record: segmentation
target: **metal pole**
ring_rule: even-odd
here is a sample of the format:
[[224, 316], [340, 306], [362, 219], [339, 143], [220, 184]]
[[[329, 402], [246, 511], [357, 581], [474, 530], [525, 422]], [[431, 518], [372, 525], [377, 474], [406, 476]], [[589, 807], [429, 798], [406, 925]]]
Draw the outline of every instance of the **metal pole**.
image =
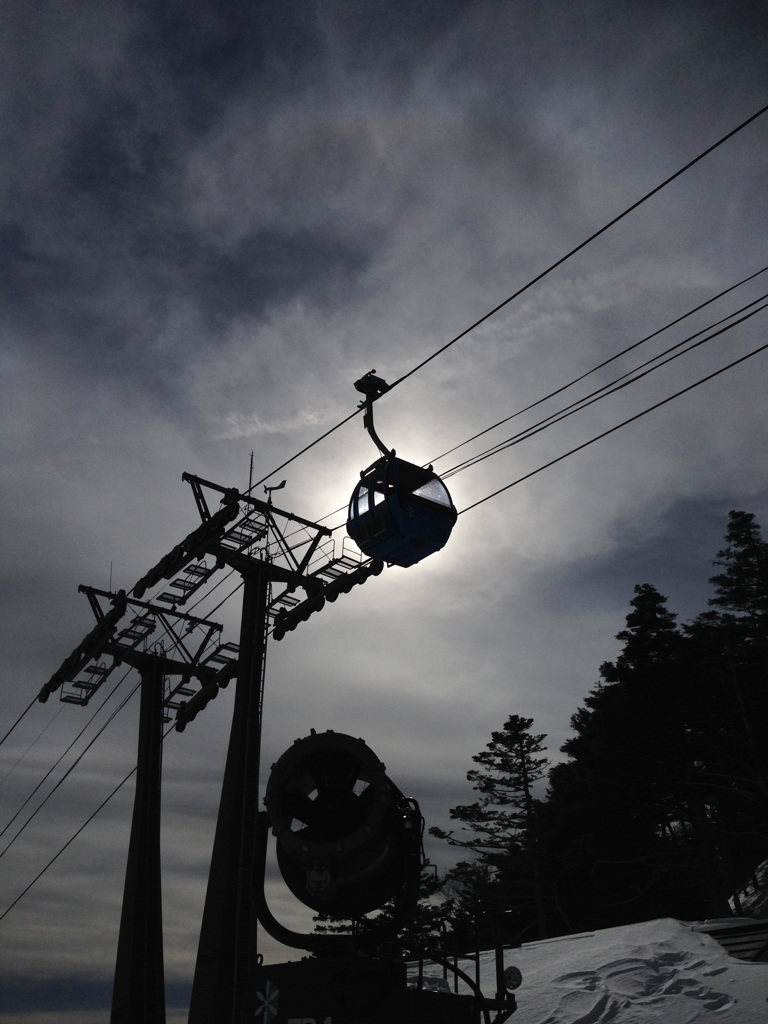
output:
[[267, 565], [255, 562], [251, 568], [242, 569], [244, 584], [238, 669], [233, 717], [198, 950], [188, 1024], [239, 1024], [253, 1019], [255, 1009], [256, 919], [253, 891], [261, 731], [260, 694], [265, 645], [269, 578]]
[[165, 1003], [160, 856], [160, 787], [162, 752], [162, 724], [163, 672], [159, 661], [150, 657], [141, 667], [141, 693], [136, 787], [115, 971], [110, 1024], [165, 1024]]

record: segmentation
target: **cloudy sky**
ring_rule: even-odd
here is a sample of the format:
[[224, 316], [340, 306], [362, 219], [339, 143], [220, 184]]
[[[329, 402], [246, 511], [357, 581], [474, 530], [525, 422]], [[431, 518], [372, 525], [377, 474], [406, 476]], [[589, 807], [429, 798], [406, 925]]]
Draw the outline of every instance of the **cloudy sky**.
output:
[[[183, 471], [245, 489], [251, 454], [259, 481], [356, 410], [353, 381], [372, 368], [389, 381], [409, 376], [376, 406], [377, 429], [399, 456], [446, 471], [768, 293], [766, 272], [565, 392], [441, 459], [442, 454], [561, 387], [768, 265], [768, 115], [762, 116], [415, 373], [414, 368], [768, 103], [768, 44], [763, 3], [590, 0], [176, 0], [6, 0], [0, 13], [2, 132], [0, 253], [2, 393], [1, 735], [94, 622], [78, 584], [127, 589], [200, 521]], [[733, 507], [768, 521], [765, 459], [768, 352], [760, 354], [486, 502], [494, 492], [766, 343], [766, 313], [758, 314], [608, 399], [447, 480], [460, 517], [445, 551], [410, 569], [391, 568], [269, 648], [263, 765], [312, 728], [362, 735], [432, 824], [446, 825], [449, 807], [472, 796], [464, 777], [471, 760], [510, 713], [532, 717], [556, 758], [575, 711], [615, 649], [635, 583], [655, 582], [683, 621], [705, 609], [711, 564]], [[128, 784], [0, 922], [0, 981], [5, 1019], [43, 1023], [102, 1020], [110, 997], [132, 797]], [[164, 749], [164, 919], [169, 999], [182, 1013], [192, 974], [233, 694], [233, 687]], [[113, 721], [0, 860], [1, 915], [135, 764], [136, 699]], [[129, 690], [127, 681], [100, 713], [51, 700], [34, 706], [0, 749], [2, 829], [30, 797], [0, 841], [7, 844]], [[358, 416], [278, 473], [280, 506], [313, 521], [345, 506], [358, 474], [377, 454]], [[236, 640], [240, 607], [236, 596], [213, 615]], [[297, 913], [275, 882], [272, 903], [294, 925]], [[31, 793], [84, 727], [85, 732], [32, 798]], [[430, 846], [431, 858], [444, 869], [452, 851]], [[279, 961], [287, 952], [266, 939], [265, 955]]]

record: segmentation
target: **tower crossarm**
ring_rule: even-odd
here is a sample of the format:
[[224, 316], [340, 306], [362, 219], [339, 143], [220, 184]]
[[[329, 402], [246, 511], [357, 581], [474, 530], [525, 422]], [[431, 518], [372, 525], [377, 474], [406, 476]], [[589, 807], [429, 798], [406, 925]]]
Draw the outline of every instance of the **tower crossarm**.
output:
[[[143, 657], [158, 657], [167, 665], [178, 665], [178, 669], [163, 670], [165, 675], [197, 675], [197, 667], [203, 663], [215, 636], [221, 634], [223, 628], [221, 624], [180, 612], [173, 611], [126, 595], [124, 590], [116, 594], [81, 584], [78, 590], [86, 595], [98, 624], [73, 651], [42, 689], [38, 699], [44, 703], [55, 690], [61, 689], [61, 699], [66, 702], [86, 705], [115, 668], [122, 663], [134, 665]], [[151, 638], [159, 628], [160, 632], [154, 653], [147, 649]], [[212, 669], [203, 669], [202, 676], [213, 675]], [[129, 616], [126, 624], [119, 628], [123, 616]]]

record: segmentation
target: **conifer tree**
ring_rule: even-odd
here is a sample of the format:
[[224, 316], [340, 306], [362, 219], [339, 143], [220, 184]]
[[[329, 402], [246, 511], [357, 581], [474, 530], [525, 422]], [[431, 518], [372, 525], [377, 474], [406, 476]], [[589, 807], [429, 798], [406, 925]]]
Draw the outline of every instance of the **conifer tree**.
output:
[[680, 634], [675, 622], [677, 614], [669, 611], [666, 605], [666, 598], [650, 583], [635, 585], [633, 598], [630, 603], [631, 611], [626, 618], [626, 627], [615, 636], [624, 646], [615, 663], [607, 662], [600, 667], [601, 676], [608, 682], [615, 682], [628, 677], [633, 673], [650, 669], [667, 662], [674, 657], [679, 648]]
[[692, 661], [696, 663], [698, 686], [688, 714], [689, 731], [697, 752], [692, 782], [706, 797], [708, 827], [714, 832], [722, 876], [735, 888], [765, 855], [768, 845], [768, 745], [764, 742], [768, 723], [768, 686], [765, 679], [768, 662], [768, 548], [754, 514], [733, 510], [730, 514], [725, 546], [717, 554], [714, 564], [720, 571], [710, 578], [716, 594], [708, 601], [711, 610], [700, 615], [686, 628]]
[[[429, 832], [453, 845], [472, 851], [478, 856], [482, 866], [473, 879], [465, 863], [450, 878], [463, 884], [466, 900], [495, 898], [500, 903], [533, 904], [539, 935], [547, 934], [537, 820], [538, 802], [534, 795], [534, 785], [544, 778], [549, 764], [542, 743], [544, 735], [530, 733], [534, 720], [511, 714], [502, 730], [493, 732], [486, 749], [471, 758], [479, 767], [470, 770], [466, 776], [480, 796], [474, 803], [456, 806], [450, 810], [450, 819], [462, 822], [462, 837], [433, 826]], [[475, 884], [482, 877], [482, 885]]]
[[[683, 636], [663, 596], [651, 584], [636, 585], [625, 628], [616, 635], [624, 646], [615, 661], [601, 665], [601, 680], [570, 721], [575, 733], [561, 748], [571, 759], [551, 771], [549, 800], [545, 815], [548, 845], [560, 851], [561, 884], [570, 896], [569, 914], [581, 928], [594, 926], [596, 913], [604, 925], [666, 913], [687, 914], [702, 903], [706, 872], [701, 869], [701, 841], [692, 839], [692, 824], [701, 802], [699, 794], [681, 790], [680, 783], [688, 776], [691, 753], [686, 734], [686, 718], [691, 686]], [[723, 902], [713, 910], [727, 911]]]
[[768, 547], [752, 514], [732, 511], [724, 546], [716, 555], [710, 609], [679, 630], [663, 596], [650, 583], [636, 586], [625, 629], [616, 635], [623, 647], [617, 658], [601, 665], [601, 679], [572, 719], [574, 734], [562, 747], [570, 760], [553, 768], [543, 819], [547, 848], [561, 851], [559, 883], [569, 916], [582, 929], [665, 913], [683, 917], [721, 916], [728, 913], [728, 899], [765, 856], [768, 849], [768, 695], [765, 671], [768, 660]]
[[733, 510], [729, 513], [728, 531], [726, 535], [726, 547], [718, 552], [714, 564], [723, 571], [709, 578], [717, 593], [709, 601], [710, 605], [738, 618], [752, 627], [752, 633], [764, 640], [768, 615], [768, 542], [763, 541], [759, 525], [752, 513]]
[[[419, 878], [419, 899], [412, 917], [399, 931], [395, 937], [387, 939], [381, 946], [366, 946], [367, 955], [389, 955], [396, 953], [412, 952], [422, 949], [439, 948], [443, 934], [456, 917], [456, 907], [452, 898], [442, 895], [443, 881], [434, 871], [426, 870], [432, 865], [426, 865]], [[317, 932], [329, 934], [360, 934], [374, 932], [379, 933], [392, 922], [395, 912], [394, 900], [390, 900], [374, 913], [354, 920], [321, 913], [314, 917]]]

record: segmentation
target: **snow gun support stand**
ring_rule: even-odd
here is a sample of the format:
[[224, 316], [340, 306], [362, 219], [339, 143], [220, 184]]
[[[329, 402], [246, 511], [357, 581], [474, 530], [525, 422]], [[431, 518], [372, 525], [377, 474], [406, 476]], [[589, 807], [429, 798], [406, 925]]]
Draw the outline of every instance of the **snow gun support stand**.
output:
[[[515, 998], [503, 990], [503, 964], [497, 955], [497, 997], [485, 1000], [477, 984], [460, 970], [457, 976], [467, 984], [469, 995], [433, 989], [423, 983], [423, 970], [419, 971], [419, 983], [409, 987], [408, 968], [402, 956], [381, 954], [382, 949], [395, 948], [397, 936], [412, 919], [417, 904], [423, 860], [422, 843], [423, 821], [416, 801], [405, 797], [387, 776], [385, 767], [361, 739], [334, 732], [315, 733], [296, 741], [273, 765], [264, 800], [266, 810], [257, 814], [254, 874], [255, 911], [261, 926], [281, 944], [313, 952], [311, 959], [268, 965], [260, 958], [255, 970], [256, 1011], [247, 1019], [266, 1024], [503, 1024], [515, 1009]], [[264, 891], [270, 830], [275, 837], [277, 863], [287, 887], [305, 905], [332, 918], [356, 921], [388, 904], [394, 912], [357, 926], [351, 934], [294, 932], [278, 922], [267, 905]], [[489, 1010], [499, 1011], [492, 1021]]]
[[[450, 992], [451, 988], [458, 994], [459, 981], [472, 992], [473, 1016], [465, 1019], [478, 1023], [482, 1019], [482, 1024], [502, 1024], [518, 1009], [513, 991], [522, 984], [522, 974], [515, 965], [504, 966], [504, 946], [500, 924], [500, 916], [498, 912], [494, 915], [495, 940], [494, 944], [496, 993], [493, 999], [484, 996], [480, 984], [481, 945], [479, 928], [475, 930], [475, 952], [461, 954], [429, 949], [420, 950], [417, 958], [408, 961], [412, 984], [421, 992]], [[474, 962], [474, 978], [459, 967], [459, 960]], [[435, 1021], [445, 1019], [429, 1016], [421, 1019]], [[435, 967], [441, 969], [441, 973], [434, 974]], [[452, 987], [448, 974], [452, 975]]]

